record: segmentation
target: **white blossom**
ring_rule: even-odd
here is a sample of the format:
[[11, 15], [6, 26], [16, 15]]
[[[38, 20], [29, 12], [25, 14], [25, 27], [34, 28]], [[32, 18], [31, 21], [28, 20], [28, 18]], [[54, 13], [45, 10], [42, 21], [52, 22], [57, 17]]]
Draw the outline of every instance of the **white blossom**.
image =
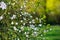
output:
[[27, 34], [27, 32], [23, 33], [26, 34]]
[[22, 30], [24, 27], [21, 27]]
[[34, 30], [39, 30], [36, 28], [34, 28]]
[[21, 30], [18, 31], [21, 32]]
[[29, 17], [32, 18], [32, 16]]
[[44, 36], [43, 39], [44, 40], [45, 40]]
[[25, 32], [24, 34], [29, 34], [29, 32]]
[[10, 12], [7, 13], [10, 14]]
[[14, 23], [17, 25], [18, 25], [18, 22]]
[[35, 27], [35, 25], [30, 25], [30, 26], [33, 30]]
[[18, 40], [20, 40], [19, 37]]
[[0, 1], [0, 8], [2, 8], [2, 10], [6, 9], [7, 5], [2, 1], [1, 3]]
[[12, 3], [10, 4], [14, 6], [15, 4], [16, 3]]
[[34, 32], [34, 34], [37, 34], [37, 32]]
[[23, 22], [23, 20], [19, 21], [22, 22]]
[[38, 20], [37, 16], [36, 19], [37, 20]]
[[11, 2], [7, 3], [10, 4], [11, 4]]
[[44, 33], [48, 32], [50, 30], [44, 30]]
[[22, 18], [25, 20], [26, 20], [26, 18]]
[[42, 24], [37, 25], [40, 26], [42, 26]]
[[27, 0], [24, 2], [29, 2]]
[[24, 12], [24, 14], [29, 14], [26, 12]]
[[23, 6], [26, 7], [26, 5]]
[[24, 6], [21, 6], [21, 10], [23, 7]]
[[37, 32], [33, 32], [32, 34], [33, 36], [37, 36], [39, 34]]
[[21, 13], [23, 13], [22, 11]]
[[36, 21], [34, 20], [33, 18], [32, 22]]
[[25, 23], [22, 24], [25, 25]]
[[23, 25], [20, 29], [21, 29], [22, 32], [24, 29]]
[[19, 9], [22, 10], [22, 8]]
[[30, 20], [29, 23], [32, 23]]
[[20, 16], [22, 16], [21, 14]]
[[46, 31], [49, 32], [49, 30]]
[[14, 25], [14, 28], [13, 26], [14, 30], [18, 30]]
[[46, 31], [48, 30], [44, 30], [44, 33], [48, 32]]
[[29, 37], [29, 35], [26, 35], [26, 37]]
[[42, 21], [40, 18], [39, 20], [40, 24]]
[[32, 23], [35, 23], [35, 20], [33, 18]]
[[17, 18], [16, 17], [16, 15], [14, 15], [10, 18], [13, 19]]
[[50, 32], [52, 29], [53, 28], [50, 28]]
[[41, 36], [43, 36], [42, 33]]
[[0, 20], [4, 19], [3, 18], [3, 16], [0, 16]]
[[11, 24], [13, 25], [14, 23], [12, 20]]

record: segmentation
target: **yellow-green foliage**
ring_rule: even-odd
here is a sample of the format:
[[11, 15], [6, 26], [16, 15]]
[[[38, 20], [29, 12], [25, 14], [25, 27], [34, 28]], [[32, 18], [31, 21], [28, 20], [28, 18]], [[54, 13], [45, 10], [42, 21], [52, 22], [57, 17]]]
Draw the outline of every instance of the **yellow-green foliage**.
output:
[[57, 6], [58, 8], [60, 4], [60, 0], [46, 0], [46, 7], [51, 10], [56, 9]]
[[47, 10], [48, 16], [48, 21], [54, 23], [52, 24], [56, 23], [59, 23], [60, 21], [59, 22], [60, 16], [60, 0], [47, 0], [46, 7], [48, 11]]
[[47, 0], [46, 7], [50, 9], [54, 8], [54, 1], [56, 0]]

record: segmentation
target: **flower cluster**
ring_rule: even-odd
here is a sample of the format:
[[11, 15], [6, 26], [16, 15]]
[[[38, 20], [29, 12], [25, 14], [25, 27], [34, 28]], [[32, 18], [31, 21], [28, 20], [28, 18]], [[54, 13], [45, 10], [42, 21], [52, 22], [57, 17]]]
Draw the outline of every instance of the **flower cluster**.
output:
[[[28, 2], [30, 4], [28, 0], [25, 0], [23, 2], [21, 0], [20, 1], [17, 1], [17, 0], [12, 0], [7, 3], [8, 5], [6, 5], [6, 3], [5, 2], [0, 2], [0, 8], [2, 8], [2, 10], [3, 12], [1, 12], [1, 14], [0, 14], [1, 16], [0, 17], [1, 24], [4, 26], [2, 27], [3, 31], [5, 31], [6, 35], [9, 37], [5, 38], [5, 40], [22, 40], [23, 39], [23, 40], [29, 40], [30, 39], [31, 40], [31, 38], [36, 38], [37, 39], [38, 36], [41, 38], [41, 36], [45, 35], [43, 33], [46, 33], [48, 30], [43, 29], [43, 24], [44, 22], [43, 21], [45, 17], [41, 17], [41, 15], [38, 14], [37, 12], [34, 11], [33, 12], [28, 12], [28, 11], [26, 11], [27, 10], [27, 8], [26, 8], [27, 6], [26, 6]], [[5, 9], [7, 8], [7, 6], [8, 6], [8, 10], [3, 11]], [[11, 2], [11, 1], [13, 1]], [[21, 4], [23, 4], [21, 5]], [[28, 9], [30, 9], [28, 8]], [[5, 29], [5, 28], [7, 28]], [[20, 1], [21, 1], [21, 2]], [[22, 2], [22, 3], [21, 3]], [[19, 4], [20, 3], [20, 4]], [[30, 5], [31, 6], [31, 5]], [[33, 8], [33, 7], [32, 7]], [[35, 7], [36, 8], [36, 7]], [[38, 9], [38, 8], [37, 8]], [[36, 9], [35, 9], [36, 10]], [[3, 13], [4, 12], [4, 13]], [[3, 13], [3, 14], [2, 13]], [[43, 29], [43, 30], [42, 29]], [[51, 30], [51, 29], [50, 30]], [[4, 32], [3, 33], [4, 33]]]
[[0, 2], [0, 8], [2, 8], [2, 10], [6, 9], [7, 7], [6, 2], [5, 4], [2, 0], [2, 2]]

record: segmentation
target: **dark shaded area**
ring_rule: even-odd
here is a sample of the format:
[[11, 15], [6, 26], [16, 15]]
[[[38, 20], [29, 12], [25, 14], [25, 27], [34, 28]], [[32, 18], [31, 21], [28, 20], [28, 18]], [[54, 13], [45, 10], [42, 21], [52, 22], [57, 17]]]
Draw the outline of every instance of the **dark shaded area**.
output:
[[53, 11], [45, 9], [47, 10], [45, 14], [46, 16], [46, 22], [47, 24], [56, 25], [60, 25], [60, 13]]

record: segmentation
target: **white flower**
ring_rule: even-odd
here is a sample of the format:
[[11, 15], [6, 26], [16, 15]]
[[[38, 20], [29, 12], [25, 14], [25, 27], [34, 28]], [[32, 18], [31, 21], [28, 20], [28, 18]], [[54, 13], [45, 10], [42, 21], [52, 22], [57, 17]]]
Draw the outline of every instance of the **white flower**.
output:
[[27, 32], [23, 33], [26, 34], [27, 34]]
[[13, 19], [17, 18], [16, 17], [16, 15], [14, 15], [10, 18]]
[[49, 30], [46, 31], [49, 32]]
[[37, 16], [36, 19], [37, 20], [38, 20]]
[[21, 32], [21, 30], [18, 31]]
[[32, 16], [29, 17], [32, 18]]
[[40, 24], [42, 21], [40, 18], [39, 20]]
[[41, 36], [43, 36], [42, 33]]
[[32, 23], [35, 23], [35, 20], [33, 18]]
[[34, 28], [34, 30], [39, 30], [36, 28]]
[[42, 26], [42, 24], [37, 25], [40, 26]]
[[12, 20], [11, 24], [13, 25], [14, 23]]
[[2, 10], [6, 9], [6, 5], [7, 6], [4, 2], [0, 2], [0, 8], [2, 8]]
[[26, 7], [26, 5], [23, 6]]
[[22, 24], [25, 25], [25, 23]]
[[18, 22], [14, 23], [17, 25], [18, 25]]
[[22, 11], [21, 13], [23, 13]]
[[23, 7], [24, 6], [21, 6], [21, 10]]
[[19, 9], [22, 10], [22, 8]]
[[32, 34], [33, 36], [37, 36], [39, 34], [37, 32], [33, 32]]
[[14, 30], [18, 30], [14, 25], [14, 28], [13, 26]]
[[22, 16], [21, 14], [20, 16]]
[[25, 32], [24, 34], [27, 35], [25, 34], [29, 34], [29, 32]]
[[45, 40], [44, 36], [43, 39], [44, 40]]
[[24, 2], [29, 2], [27, 0]]
[[21, 27], [22, 30], [24, 27]]
[[24, 29], [23, 25], [20, 29], [21, 29], [22, 32]]
[[10, 12], [7, 13], [10, 14]]
[[48, 31], [44, 30], [44, 34], [45, 33]]
[[44, 33], [48, 32], [50, 30], [44, 30]]
[[17, 17], [15, 16], [17, 15], [13, 15], [13, 18]]
[[22, 18], [25, 20], [26, 20], [26, 18]]
[[33, 18], [32, 22], [36, 21], [34, 20]]
[[53, 28], [50, 28], [50, 32], [52, 29]]
[[29, 37], [29, 35], [26, 35], [26, 37]]
[[30, 25], [30, 26], [33, 30], [35, 27], [35, 25]]
[[18, 40], [20, 40], [19, 37]]
[[3, 18], [3, 16], [0, 16], [0, 20], [4, 19]]
[[29, 23], [32, 23], [30, 20]]
[[19, 21], [22, 22], [23, 22], [23, 20]]
[[11, 4], [11, 2], [7, 3], [10, 4]]
[[24, 14], [29, 14], [26, 12], [24, 12]]
[[37, 34], [37, 32], [34, 32], [34, 34]]
[[10, 4], [14, 6], [16, 4], [14, 3]]

